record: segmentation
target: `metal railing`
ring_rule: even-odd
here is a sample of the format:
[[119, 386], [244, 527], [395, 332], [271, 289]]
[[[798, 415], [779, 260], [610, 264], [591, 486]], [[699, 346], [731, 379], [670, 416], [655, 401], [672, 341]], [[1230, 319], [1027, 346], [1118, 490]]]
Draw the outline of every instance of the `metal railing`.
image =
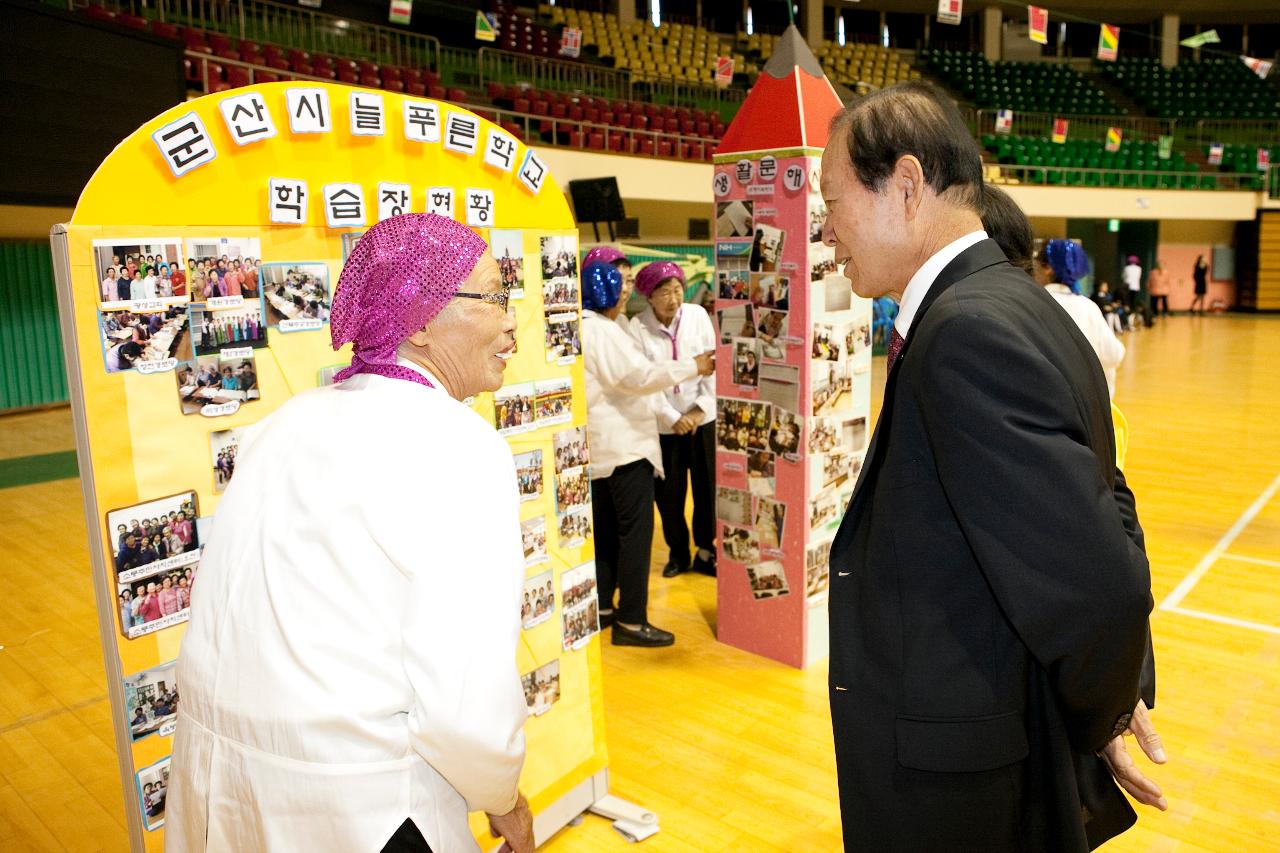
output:
[[[1248, 120], [1164, 119], [1143, 117], [1082, 115], [1014, 112], [1014, 134], [1021, 136], [1051, 137], [1055, 118], [1065, 118], [1069, 121], [1068, 138], [1086, 138], [1103, 141], [1108, 127], [1121, 128], [1126, 140], [1154, 141], [1165, 135], [1173, 136], [1175, 146], [1193, 146], [1200, 149], [1212, 143], [1259, 145], [1280, 139], [1280, 121]], [[963, 107], [962, 112], [976, 137], [995, 133], [996, 110]]]
[[642, 98], [648, 102], [681, 106], [711, 106], [718, 110], [721, 105], [739, 105], [745, 98], [746, 90], [726, 88], [643, 71], [623, 70], [552, 58], [517, 53], [482, 46], [477, 53], [477, 82], [481, 87], [491, 82], [510, 83], [527, 82], [535, 88], [578, 92], [589, 95], [622, 100], [636, 100]]
[[[152, 20], [192, 27], [238, 39], [247, 39], [305, 51], [366, 60], [382, 64], [439, 70], [441, 45], [437, 38], [395, 28], [365, 23], [267, 0], [102, 0], [105, 7]], [[88, 5], [90, 0], [66, 0], [66, 7], [73, 11]]]
[[992, 183], [1016, 183], [1034, 185], [1070, 186], [1079, 188], [1170, 189], [1257, 191], [1263, 190], [1267, 176], [1261, 173], [1181, 172], [1158, 170], [1136, 170], [1037, 165], [987, 164], [988, 174], [993, 170], [999, 169], [999, 179], [993, 179]]
[[[672, 152], [668, 156], [674, 159], [687, 159], [682, 150], [684, 144], [691, 145], [689, 157], [700, 161], [708, 148], [712, 150], [718, 145], [718, 139], [671, 132], [625, 128], [598, 123], [525, 113], [484, 104], [455, 103], [500, 124], [509, 124], [518, 127], [521, 139], [530, 144], [602, 151], [606, 153], [640, 154], [661, 157], [662, 142], [672, 143]], [[216, 68], [237, 68], [245, 70], [250, 85], [262, 81], [262, 75], [267, 75], [267, 80], [294, 80], [346, 84], [320, 77], [221, 58], [200, 52], [186, 51], [186, 58], [191, 61], [205, 93], [223, 81]], [[590, 149], [591, 135], [600, 135], [601, 149]], [[646, 149], [645, 142], [652, 143], [652, 153]]]

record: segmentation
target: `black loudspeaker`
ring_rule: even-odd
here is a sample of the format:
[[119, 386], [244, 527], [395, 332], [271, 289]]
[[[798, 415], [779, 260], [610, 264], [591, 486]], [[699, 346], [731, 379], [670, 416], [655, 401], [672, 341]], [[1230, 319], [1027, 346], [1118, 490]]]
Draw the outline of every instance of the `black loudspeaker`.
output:
[[711, 236], [710, 227], [710, 220], [703, 218], [690, 218], [688, 221], [688, 240], [710, 240]]
[[639, 219], [636, 217], [627, 217], [622, 220], [619, 225], [617, 231], [617, 235], [618, 239], [638, 239], [640, 235]]
[[570, 180], [568, 184], [576, 217], [579, 223], [618, 222], [625, 218], [625, 210], [615, 177], [589, 179]]

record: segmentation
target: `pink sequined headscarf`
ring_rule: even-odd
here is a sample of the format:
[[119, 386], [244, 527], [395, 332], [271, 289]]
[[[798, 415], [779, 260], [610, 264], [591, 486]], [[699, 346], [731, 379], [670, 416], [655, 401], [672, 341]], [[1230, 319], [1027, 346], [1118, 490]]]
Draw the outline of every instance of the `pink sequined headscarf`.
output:
[[451, 219], [434, 214], [411, 213], [395, 216], [377, 223], [361, 237], [342, 268], [330, 315], [332, 346], [336, 350], [349, 341], [354, 345], [352, 364], [334, 377], [336, 382], [360, 373], [371, 373], [431, 385], [420, 373], [395, 363], [398, 344], [426, 326], [456, 294], [488, 245], [468, 228]]

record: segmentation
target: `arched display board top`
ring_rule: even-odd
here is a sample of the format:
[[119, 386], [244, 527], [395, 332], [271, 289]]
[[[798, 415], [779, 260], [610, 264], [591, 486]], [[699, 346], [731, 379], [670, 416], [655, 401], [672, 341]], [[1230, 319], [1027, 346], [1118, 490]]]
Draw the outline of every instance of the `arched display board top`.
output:
[[239, 225], [285, 229], [307, 226], [340, 230], [369, 227], [398, 205], [401, 212], [441, 212], [474, 227], [575, 228], [567, 200], [536, 152], [499, 126], [462, 107], [439, 101], [328, 83], [293, 81], [257, 85], [208, 95], [175, 106], [134, 131], [105, 159], [81, 193], [71, 224], [142, 223], [157, 226]]

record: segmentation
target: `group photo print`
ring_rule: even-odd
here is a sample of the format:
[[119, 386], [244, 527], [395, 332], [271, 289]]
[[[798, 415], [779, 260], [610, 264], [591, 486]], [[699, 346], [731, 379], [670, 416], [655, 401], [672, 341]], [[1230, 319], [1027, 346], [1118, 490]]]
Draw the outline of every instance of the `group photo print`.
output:
[[171, 305], [165, 308], [143, 312], [124, 309], [100, 313], [100, 324], [106, 372], [113, 373], [133, 369], [149, 364], [159, 366], [170, 359], [189, 360], [193, 353], [193, 343], [188, 331], [188, 305]]
[[112, 551], [113, 564], [119, 580], [124, 581], [149, 573], [145, 568], [154, 564], [163, 564], [155, 568], [185, 565], [197, 559], [200, 545], [196, 522], [198, 515], [195, 491], [188, 491], [108, 512], [106, 520]]
[[521, 502], [532, 501], [541, 496], [543, 492], [543, 453], [540, 448], [535, 450], [514, 454], [516, 468], [517, 484]]
[[291, 321], [318, 321], [323, 323], [328, 321], [331, 302], [331, 293], [328, 265], [322, 262], [308, 263], [274, 263], [262, 264], [258, 271], [267, 310], [266, 324], [287, 329]]
[[183, 260], [181, 240], [175, 238], [115, 238], [93, 241], [93, 256], [96, 280], [99, 284], [98, 299], [101, 310], [129, 308], [132, 303], [160, 301], [163, 306], [190, 301], [190, 293]]
[[[190, 563], [176, 568], [166, 569], [160, 568], [149, 574], [147, 568], [142, 568], [143, 575], [130, 581], [118, 581], [116, 587], [120, 618], [121, 632], [127, 639], [134, 639], [184, 621], [189, 617], [192, 594], [199, 563]], [[154, 562], [151, 567], [165, 565]]]
[[200, 356], [193, 362], [181, 363], [175, 371], [179, 399], [183, 415], [199, 414], [205, 406], [232, 403], [244, 404], [261, 398], [254, 358], [250, 356], [223, 358], [218, 354]]
[[177, 715], [179, 695], [176, 677], [176, 660], [124, 678], [125, 713], [128, 718], [132, 739], [136, 741], [151, 734], [158, 733], [163, 736], [172, 734]]
[[165, 812], [170, 773], [170, 757], [165, 757], [158, 762], [139, 771], [136, 775], [136, 781], [144, 826], [148, 832], [162, 827], [165, 822]]
[[586, 426], [558, 431], [553, 436], [553, 446], [555, 457], [555, 470], [557, 474], [567, 469], [579, 467], [589, 464], [589, 456]]
[[528, 629], [549, 619], [555, 610], [555, 595], [553, 588], [552, 571], [548, 570], [525, 580], [521, 608], [521, 621], [523, 629]]
[[185, 245], [193, 301], [242, 297], [246, 299], [257, 299], [261, 294], [259, 267], [262, 262], [259, 239], [248, 237], [210, 237], [206, 238], [189, 238]]
[[519, 230], [493, 229], [490, 233], [490, 249], [499, 267], [502, 288], [507, 291], [510, 298], [519, 299], [524, 297], [523, 232]]
[[210, 433], [210, 440], [214, 479], [214, 493], [222, 493], [229, 483], [234, 472], [240, 439], [246, 427], [237, 427]]
[[547, 236], [540, 239], [543, 286], [543, 306], [545, 311], [576, 311], [580, 303], [578, 277], [577, 238], [568, 236]]
[[558, 658], [520, 677], [525, 698], [531, 716], [540, 716], [550, 710], [560, 697], [560, 662]]
[[262, 297], [244, 300], [232, 308], [211, 310], [208, 303], [201, 305], [191, 305], [190, 312], [195, 355], [200, 356], [215, 355], [224, 349], [247, 347], [267, 347], [267, 332]]

